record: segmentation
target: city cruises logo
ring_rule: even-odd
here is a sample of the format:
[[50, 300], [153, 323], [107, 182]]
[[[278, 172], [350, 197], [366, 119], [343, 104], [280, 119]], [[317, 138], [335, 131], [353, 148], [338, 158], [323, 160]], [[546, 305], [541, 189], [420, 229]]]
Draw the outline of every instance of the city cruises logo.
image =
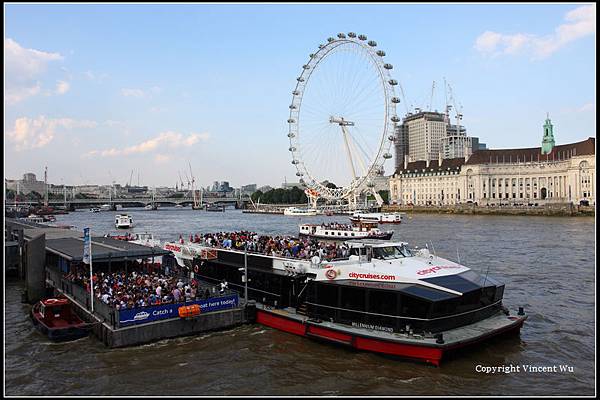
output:
[[134, 321], [144, 320], [148, 318], [150, 315], [150, 314], [144, 311], [136, 313], [134, 317]]
[[336, 278], [337, 276], [337, 272], [333, 269], [328, 269], [325, 274], [328, 279], [332, 280]]

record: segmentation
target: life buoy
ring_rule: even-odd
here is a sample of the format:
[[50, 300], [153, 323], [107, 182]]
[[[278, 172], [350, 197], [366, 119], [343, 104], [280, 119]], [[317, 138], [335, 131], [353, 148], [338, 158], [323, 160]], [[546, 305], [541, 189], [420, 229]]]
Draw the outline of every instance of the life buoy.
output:
[[199, 268], [197, 264], [194, 266], [194, 272], [197, 273], [199, 272]]
[[53, 304], [59, 301], [58, 299], [52, 298], [51, 299], [47, 299], [45, 302], [48, 304]]

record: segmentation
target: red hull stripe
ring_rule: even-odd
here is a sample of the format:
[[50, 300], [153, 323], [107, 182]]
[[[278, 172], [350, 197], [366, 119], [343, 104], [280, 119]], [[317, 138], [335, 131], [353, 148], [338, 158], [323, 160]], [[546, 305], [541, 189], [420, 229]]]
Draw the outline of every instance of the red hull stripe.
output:
[[364, 338], [341, 333], [336, 331], [314, 326], [308, 326], [288, 318], [259, 310], [257, 310], [257, 323], [287, 332], [303, 336], [309, 336], [344, 344], [351, 345], [357, 349], [419, 359], [433, 364], [438, 366], [443, 354], [443, 350], [441, 349], [401, 344]]
[[422, 346], [416, 346], [364, 338], [362, 337], [355, 337], [355, 347], [360, 350], [364, 350], [407, 357], [420, 359], [438, 366], [443, 354], [443, 350], [437, 348], [433, 348]]
[[299, 322], [291, 320], [287, 318], [274, 315], [274, 314], [257, 310], [257, 322], [264, 325], [298, 335], [305, 336], [306, 326]]
[[307, 334], [321, 338], [328, 339], [344, 343], [350, 345], [352, 344], [352, 337], [351, 335], [338, 332], [314, 326], [308, 326]]

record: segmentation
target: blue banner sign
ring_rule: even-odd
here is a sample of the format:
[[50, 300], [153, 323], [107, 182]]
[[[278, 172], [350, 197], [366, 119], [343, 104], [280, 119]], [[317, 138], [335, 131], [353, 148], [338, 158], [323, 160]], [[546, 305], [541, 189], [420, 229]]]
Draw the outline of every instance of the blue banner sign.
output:
[[239, 299], [237, 294], [202, 300], [197, 300], [184, 303], [168, 304], [140, 308], [130, 309], [124, 309], [119, 311], [119, 326], [122, 327], [137, 324], [141, 324], [163, 319], [174, 318], [179, 318], [178, 308], [184, 306], [188, 306], [196, 304], [200, 305], [201, 314], [203, 314], [237, 307]]
[[91, 228], [88, 227], [84, 228], [84, 238], [83, 257], [83, 263], [88, 264], [90, 264], [90, 229]]

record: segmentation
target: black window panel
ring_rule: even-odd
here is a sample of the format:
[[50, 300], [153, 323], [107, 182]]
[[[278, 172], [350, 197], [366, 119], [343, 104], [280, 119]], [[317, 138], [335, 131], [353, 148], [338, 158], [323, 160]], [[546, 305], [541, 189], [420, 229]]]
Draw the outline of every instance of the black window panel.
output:
[[346, 287], [342, 287], [341, 303], [341, 308], [353, 310], [364, 311], [365, 309], [365, 298], [366, 290], [358, 288]]
[[481, 287], [480, 285], [466, 278], [459, 275], [449, 275], [447, 276], [435, 277], [423, 279], [423, 281], [447, 288], [453, 290], [463, 293], [472, 291]]
[[501, 300], [503, 297], [503, 296], [505, 285], [499, 285], [501, 286], [497, 286], [496, 289], [494, 300], [495, 301]]
[[403, 316], [415, 318], [427, 318], [431, 304], [431, 303], [422, 299], [419, 299], [404, 295], [401, 295], [401, 315]]
[[369, 308], [371, 312], [379, 314], [396, 315], [397, 297], [397, 292], [391, 291], [373, 290], [369, 290]]
[[415, 297], [425, 298], [425, 299], [433, 301], [438, 301], [458, 296], [441, 290], [426, 287], [421, 285], [412, 285], [402, 289], [402, 293], [406, 293]]

